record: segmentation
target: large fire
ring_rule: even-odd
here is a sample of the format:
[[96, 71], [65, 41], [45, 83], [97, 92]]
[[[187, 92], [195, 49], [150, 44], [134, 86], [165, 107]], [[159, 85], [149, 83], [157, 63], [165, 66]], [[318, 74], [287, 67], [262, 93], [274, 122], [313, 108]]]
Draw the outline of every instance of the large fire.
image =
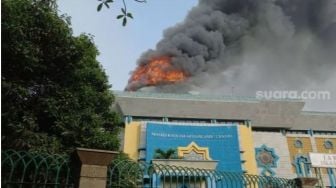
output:
[[179, 69], [175, 67], [171, 64], [171, 57], [167, 56], [163, 56], [156, 58], [152, 59], [149, 63], [142, 65], [139, 66], [133, 73], [130, 79], [127, 87], [126, 90], [131, 91], [133, 91], [145, 86], [152, 86], [162, 84], [168, 84], [180, 82], [185, 80], [188, 76], [188, 74], [182, 70]]

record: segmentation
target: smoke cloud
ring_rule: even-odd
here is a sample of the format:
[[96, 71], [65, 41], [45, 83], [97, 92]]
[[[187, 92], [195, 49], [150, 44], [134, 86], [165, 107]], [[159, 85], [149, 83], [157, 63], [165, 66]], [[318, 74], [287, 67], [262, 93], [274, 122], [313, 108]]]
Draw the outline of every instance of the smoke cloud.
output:
[[[320, 89], [330, 91], [332, 95], [332, 100], [324, 103], [327, 105], [315, 105], [320, 110], [336, 111], [336, 102], [335, 98], [336, 88], [335, 84], [336, 76], [336, 0], [200, 0], [198, 5], [191, 10], [184, 21], [164, 31], [163, 39], [157, 44], [156, 49], [145, 52], [138, 61], [138, 65], [146, 64], [152, 58], [164, 55], [172, 56], [172, 64], [177, 68], [187, 72], [190, 76], [185, 82], [171, 85], [161, 85], [140, 89], [149, 91], [182, 93], [193, 91], [206, 94], [215, 93], [223, 95], [227, 94], [255, 96], [256, 91], [275, 90], [295, 90]], [[314, 104], [308, 103], [308, 109], [314, 109]]]

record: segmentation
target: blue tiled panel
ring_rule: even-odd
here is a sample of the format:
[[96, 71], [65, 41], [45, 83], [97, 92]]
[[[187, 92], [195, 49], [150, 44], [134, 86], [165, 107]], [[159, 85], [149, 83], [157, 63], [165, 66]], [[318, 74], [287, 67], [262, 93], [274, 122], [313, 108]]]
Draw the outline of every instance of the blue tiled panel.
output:
[[176, 148], [180, 146], [184, 147], [188, 145], [193, 141], [198, 145], [202, 147], [208, 147], [209, 149], [210, 157], [214, 160], [218, 160], [217, 170], [227, 171], [231, 171], [242, 172], [241, 165], [239, 143], [237, 125], [233, 124], [228, 124], [221, 126], [206, 126], [184, 125], [179, 125], [149, 122], [147, 123], [146, 146], [146, 150], [147, 152], [146, 157], [146, 161], [150, 162], [154, 155], [155, 149], [159, 148], [165, 150], [172, 148]]

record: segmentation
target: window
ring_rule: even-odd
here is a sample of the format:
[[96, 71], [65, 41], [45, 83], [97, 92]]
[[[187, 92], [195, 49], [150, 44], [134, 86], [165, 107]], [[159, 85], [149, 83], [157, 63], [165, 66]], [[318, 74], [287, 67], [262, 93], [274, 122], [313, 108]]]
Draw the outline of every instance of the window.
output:
[[294, 146], [297, 148], [303, 148], [303, 142], [301, 140], [297, 139], [296, 139], [294, 143]]
[[325, 140], [324, 145], [325, 148], [328, 149], [333, 149], [333, 142], [330, 140]]
[[310, 177], [311, 173], [310, 164], [310, 162], [308, 157], [303, 155], [298, 155], [300, 156], [296, 156], [294, 163], [295, 169], [296, 167], [296, 172], [299, 178], [300, 177]]

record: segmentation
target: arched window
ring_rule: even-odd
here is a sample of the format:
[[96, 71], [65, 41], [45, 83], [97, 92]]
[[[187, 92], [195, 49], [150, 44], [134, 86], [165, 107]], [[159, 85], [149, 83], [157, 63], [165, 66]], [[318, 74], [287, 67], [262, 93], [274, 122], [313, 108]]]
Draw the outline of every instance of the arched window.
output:
[[333, 143], [331, 140], [325, 140], [324, 145], [325, 148], [328, 149], [333, 149], [334, 148]]
[[304, 155], [299, 155], [297, 156], [296, 156], [294, 161], [294, 165], [296, 169], [297, 176], [300, 177], [307, 177], [311, 176], [311, 171], [310, 162], [308, 157]]

